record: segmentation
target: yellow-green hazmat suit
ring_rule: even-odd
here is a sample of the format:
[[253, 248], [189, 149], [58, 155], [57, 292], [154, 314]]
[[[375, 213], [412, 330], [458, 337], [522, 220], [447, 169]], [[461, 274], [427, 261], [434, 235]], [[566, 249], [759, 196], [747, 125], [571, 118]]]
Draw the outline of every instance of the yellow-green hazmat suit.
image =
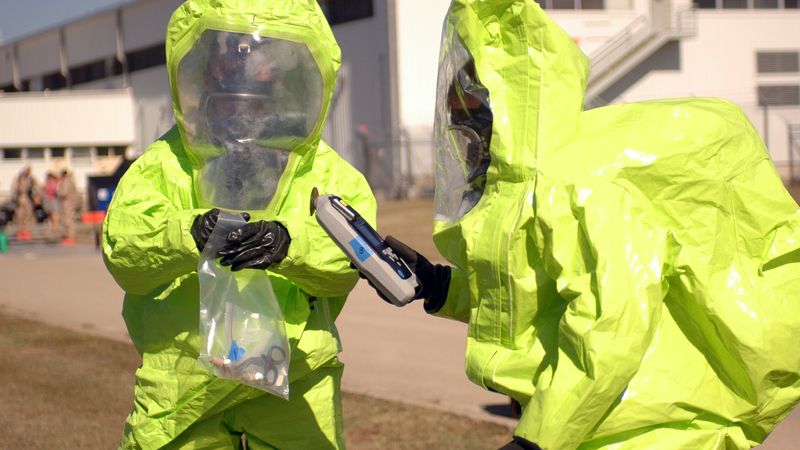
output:
[[[104, 224], [103, 253], [107, 268], [126, 293], [122, 312], [132, 340], [143, 359], [136, 373], [135, 404], [126, 422], [121, 448], [239, 448], [244, 433], [249, 448], [332, 448], [343, 446], [339, 385], [343, 368], [337, 359], [340, 345], [334, 321], [358, 278], [344, 255], [310, 214], [310, 195], [315, 186], [322, 193], [337, 193], [361, 212], [374, 225], [376, 202], [364, 178], [319, 138], [329, 108], [341, 53], [315, 0], [191, 0], [175, 10], [167, 29], [166, 51], [175, 115], [178, 125], [152, 144], [127, 172], [118, 185]], [[286, 259], [270, 268], [268, 274], [285, 319], [291, 352], [289, 401], [209, 374], [197, 362], [199, 351], [198, 323], [199, 287], [197, 269], [199, 252], [190, 232], [193, 220], [213, 206], [236, 203], [231, 193], [259, 194], [266, 185], [274, 190], [267, 196], [248, 198], [246, 204], [265, 202], [263, 208], [248, 208], [253, 220], [281, 222], [292, 236]], [[292, 91], [294, 96], [267, 98], [279, 112], [289, 111], [266, 129], [293, 121], [297, 136], [265, 144], [263, 148], [279, 148], [284, 158], [277, 177], [256, 186], [212, 185], [225, 174], [224, 165], [211, 170], [224, 152], [217, 141], [198, 131], [206, 123], [197, 119], [198, 112], [215, 101], [224, 113], [226, 94], [194, 95], [203, 84], [218, 83], [216, 67], [195, 73], [204, 63], [201, 43], [235, 58], [247, 62], [248, 75], [273, 84], [277, 73], [281, 85], [270, 84], [270, 94]], [[263, 57], [251, 66], [259, 47], [280, 57]], [[247, 101], [266, 98], [240, 92]], [[292, 60], [292, 70], [275, 65]]]
[[[682, 99], [618, 105], [583, 111], [583, 100], [589, 63], [570, 37], [531, 0], [454, 0], [445, 23], [438, 82], [436, 137], [437, 194], [434, 239], [440, 252], [454, 265], [447, 300], [435, 314], [469, 322], [465, 369], [470, 379], [485, 388], [511, 395], [524, 406], [515, 434], [548, 449], [745, 449], [760, 443], [800, 400], [800, 210], [784, 187], [758, 134], [738, 107], [720, 99]], [[479, 135], [452, 124], [454, 98], [468, 104], [483, 98], [493, 117], [490, 152], [481, 178], [471, 173], [480, 159], [471, 150], [459, 151], [459, 140], [481, 141]]]

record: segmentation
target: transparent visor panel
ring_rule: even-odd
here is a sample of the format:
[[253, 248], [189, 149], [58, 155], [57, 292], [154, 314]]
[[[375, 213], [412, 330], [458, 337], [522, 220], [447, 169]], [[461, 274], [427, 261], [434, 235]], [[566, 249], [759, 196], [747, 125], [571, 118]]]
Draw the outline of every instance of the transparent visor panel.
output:
[[451, 34], [444, 39], [438, 79], [434, 136], [435, 152], [434, 156], [436, 183], [435, 205], [436, 219], [450, 222], [460, 218], [472, 209], [482, 196], [486, 185], [486, 175], [491, 161], [490, 148], [493, 118], [490, 106], [488, 91], [479, 81], [472, 57], [457, 36]]
[[257, 35], [213, 30], [206, 30], [179, 63], [176, 89], [182, 115], [182, 124], [190, 149], [201, 161], [199, 195], [203, 204], [229, 209], [252, 210], [265, 208], [274, 194], [290, 152], [309, 137], [320, 119], [323, 97], [323, 82], [321, 73], [308, 47], [301, 43]]

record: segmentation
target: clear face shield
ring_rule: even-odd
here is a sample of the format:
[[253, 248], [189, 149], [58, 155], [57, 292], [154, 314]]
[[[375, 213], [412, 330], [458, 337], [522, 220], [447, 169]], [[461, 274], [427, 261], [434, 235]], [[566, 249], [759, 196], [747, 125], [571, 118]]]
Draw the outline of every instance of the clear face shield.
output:
[[435, 206], [437, 220], [455, 221], [471, 210], [483, 195], [486, 183], [486, 176], [491, 160], [490, 149], [493, 116], [490, 108], [488, 91], [478, 80], [473, 59], [457, 36], [450, 36], [443, 47], [444, 55], [440, 63], [437, 91], [436, 120], [434, 133], [436, 185]]
[[256, 35], [213, 30], [206, 30], [179, 64], [177, 90], [183, 118], [182, 123], [191, 152], [197, 156], [201, 164], [197, 185], [201, 205], [233, 210], [258, 210], [266, 208], [274, 196], [292, 150], [307, 140], [316, 126], [321, 113], [323, 97], [323, 82], [321, 73], [308, 47], [301, 43]]

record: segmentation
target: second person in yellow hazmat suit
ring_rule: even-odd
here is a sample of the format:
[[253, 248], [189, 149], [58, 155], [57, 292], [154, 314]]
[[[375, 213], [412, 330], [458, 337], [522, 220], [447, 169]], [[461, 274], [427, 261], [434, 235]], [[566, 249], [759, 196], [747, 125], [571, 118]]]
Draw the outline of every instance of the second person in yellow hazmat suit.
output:
[[394, 238], [386, 240], [411, 265], [421, 283], [418, 293], [429, 313], [469, 322], [465, 372], [477, 385], [512, 396], [524, 406], [510, 448], [579, 449], [744, 449], [759, 444], [800, 400], [800, 233], [800, 210], [786, 191], [756, 131], [736, 106], [717, 99], [684, 99], [620, 105], [582, 111], [588, 61], [570, 38], [531, 0], [454, 0], [446, 20], [441, 50], [435, 128], [436, 208], [434, 242], [452, 266], [435, 265]]
[[[357, 278], [344, 255], [310, 215], [309, 203], [312, 190], [341, 195], [374, 223], [376, 203], [364, 178], [321, 140], [322, 127], [329, 109], [340, 59], [340, 50], [315, 0], [190, 0], [177, 9], [170, 20], [166, 40], [167, 62], [177, 126], [151, 145], [119, 182], [104, 225], [103, 253], [107, 267], [126, 294], [122, 312], [132, 340], [143, 359], [137, 371], [134, 408], [127, 418], [121, 448], [196, 448], [213, 449], [240, 448], [244, 437], [249, 449], [343, 448], [340, 384], [343, 366], [337, 360], [340, 344], [334, 322]], [[219, 209], [246, 213], [250, 221], [231, 235], [222, 263], [235, 270], [267, 270], [284, 318], [291, 352], [289, 401], [247, 386], [210, 375], [196, 362], [199, 354], [199, 287], [197, 271], [199, 256], [219, 216]]]

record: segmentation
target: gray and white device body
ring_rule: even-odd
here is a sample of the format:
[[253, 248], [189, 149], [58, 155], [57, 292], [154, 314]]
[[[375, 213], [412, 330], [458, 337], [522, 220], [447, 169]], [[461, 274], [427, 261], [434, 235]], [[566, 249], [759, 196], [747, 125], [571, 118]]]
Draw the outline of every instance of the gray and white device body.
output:
[[317, 220], [332, 239], [345, 253], [362, 274], [366, 276], [376, 288], [380, 290], [391, 303], [402, 307], [413, 300], [418, 284], [416, 276], [402, 259], [398, 257], [382, 238], [363, 218], [360, 214], [335, 195], [319, 195], [314, 201]]

